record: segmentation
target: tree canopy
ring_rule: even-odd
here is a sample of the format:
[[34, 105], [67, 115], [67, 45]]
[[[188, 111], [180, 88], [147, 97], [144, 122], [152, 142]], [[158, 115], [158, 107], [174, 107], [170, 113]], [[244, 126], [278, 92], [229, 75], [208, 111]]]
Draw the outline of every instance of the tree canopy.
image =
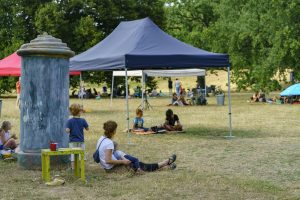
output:
[[[284, 79], [283, 73], [288, 69], [294, 70], [296, 79], [300, 80], [299, 66], [300, 40], [299, 36], [300, 28], [300, 2], [296, 0], [281, 1], [275, 0], [266, 1], [248, 0], [87, 0], [0, 0], [0, 59], [14, 52], [23, 44], [28, 42], [44, 31], [60, 39], [78, 54], [88, 49], [106, 37], [122, 20], [132, 20], [145, 17], [149, 17], [164, 30], [175, 37], [194, 46], [210, 51], [229, 54], [232, 68], [232, 81], [237, 84], [239, 89], [251, 88], [255, 90], [261, 89], [267, 91], [275, 90], [280, 88], [277, 76]], [[111, 72], [84, 72], [83, 79], [93, 83], [111, 82]], [[12, 84], [2, 84], [6, 82], [13, 82], [14, 78], [1, 77], [0, 88], [6, 88], [2, 91], [8, 91], [13, 88]], [[76, 86], [78, 82], [78, 77], [72, 77], [71, 86]]]
[[[160, 0], [65, 0], [14, 0], [8, 1], [4, 0], [0, 0], [0, 36], [1, 40], [0, 47], [0, 59], [18, 50], [21, 45], [29, 42], [39, 34], [46, 32], [68, 44], [69, 47], [78, 54], [88, 49], [103, 39], [112, 32], [115, 27], [123, 20], [132, 20], [147, 17], [149, 16], [158, 25], [163, 26], [165, 21], [164, 16], [164, 2]], [[83, 72], [83, 79], [91, 83], [111, 82], [111, 72]], [[72, 77], [71, 82], [71, 86], [75, 86], [79, 84], [78, 77]], [[6, 87], [5, 91], [10, 91], [14, 86], [10, 87], [6, 84], [1, 84], [0, 80], [0, 87]], [[2, 83], [15, 78], [1, 77]]]
[[167, 29], [169, 33], [182, 40], [198, 47], [211, 51], [229, 54], [233, 73], [232, 81], [236, 83], [239, 89], [244, 89], [249, 87], [255, 90], [261, 89], [267, 91], [275, 90], [280, 88], [277, 76], [284, 79], [283, 75], [286, 69], [294, 70], [296, 79], [300, 79], [299, 66], [300, 40], [299, 35], [300, 27], [300, 2], [297, 0], [281, 1], [273, 0], [268, 1], [246, 0], [169, 0], [166, 7]]

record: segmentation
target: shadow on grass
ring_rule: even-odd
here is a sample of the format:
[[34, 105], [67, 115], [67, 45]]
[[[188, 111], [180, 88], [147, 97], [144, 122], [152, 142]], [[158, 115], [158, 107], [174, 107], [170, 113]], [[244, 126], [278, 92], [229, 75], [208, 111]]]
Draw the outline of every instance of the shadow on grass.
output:
[[122, 111], [124, 111], [120, 109], [120, 110], [98, 110], [88, 109], [88, 111], [83, 114], [88, 115], [96, 115], [105, 116], [119, 114], [121, 110]]
[[[228, 127], [227, 129], [214, 128], [208, 127], [190, 127], [186, 130], [186, 134], [192, 136], [196, 137], [200, 137], [212, 139], [225, 139], [227, 138], [225, 137], [230, 135]], [[235, 129], [232, 131], [232, 135], [235, 137], [240, 138], [259, 138], [268, 137], [271, 135], [266, 135], [266, 134], [258, 130], [254, 131], [255, 130], [243, 130]]]

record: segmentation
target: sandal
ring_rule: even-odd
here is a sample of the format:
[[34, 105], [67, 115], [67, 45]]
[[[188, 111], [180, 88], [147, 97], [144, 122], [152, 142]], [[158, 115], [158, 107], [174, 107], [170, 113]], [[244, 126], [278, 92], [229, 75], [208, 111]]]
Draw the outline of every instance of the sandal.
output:
[[174, 163], [173, 163], [169, 165], [169, 169], [172, 170], [176, 169], [177, 165]]
[[174, 154], [167, 159], [169, 159], [168, 164], [169, 165], [170, 165], [175, 162], [177, 157], [176, 154]]

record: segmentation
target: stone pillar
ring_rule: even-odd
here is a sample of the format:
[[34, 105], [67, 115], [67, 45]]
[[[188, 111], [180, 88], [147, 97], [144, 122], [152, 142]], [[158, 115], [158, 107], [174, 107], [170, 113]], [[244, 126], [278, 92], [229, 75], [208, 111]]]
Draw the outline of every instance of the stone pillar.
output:
[[[68, 136], [65, 131], [65, 124], [68, 119], [69, 113], [68, 109], [69, 105], [69, 58], [73, 56], [74, 52], [69, 49], [61, 40], [44, 33], [29, 43], [23, 45], [16, 53], [22, 57], [22, 77], [21, 82], [22, 86], [21, 95], [21, 103], [20, 107], [21, 111], [20, 120], [20, 152], [18, 155], [18, 162], [21, 167], [27, 169], [41, 169], [41, 149], [49, 148], [49, 142], [57, 142], [59, 148], [63, 148], [68, 147]], [[54, 164], [64, 167], [70, 162], [67, 156], [59, 156], [50, 161]]]

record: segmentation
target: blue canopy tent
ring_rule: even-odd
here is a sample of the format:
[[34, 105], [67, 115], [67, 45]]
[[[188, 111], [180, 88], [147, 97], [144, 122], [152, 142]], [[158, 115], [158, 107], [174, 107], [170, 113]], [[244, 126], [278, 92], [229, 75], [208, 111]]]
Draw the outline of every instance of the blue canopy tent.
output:
[[129, 129], [128, 87], [127, 70], [166, 69], [185, 69], [192, 68], [223, 67], [227, 67], [228, 71], [228, 85], [229, 115], [229, 137], [232, 137], [231, 114], [230, 80], [230, 71], [229, 56], [226, 54], [221, 54], [209, 52], [192, 46], [182, 42], [174, 38], [163, 31], [148, 18], [138, 20], [121, 22], [110, 35], [93, 47], [82, 53], [70, 59], [70, 68], [77, 71], [94, 70], [125, 70], [127, 111], [127, 125]]
[[290, 86], [286, 89], [280, 93], [280, 96], [295, 96], [300, 95], [300, 83], [296, 84]]

